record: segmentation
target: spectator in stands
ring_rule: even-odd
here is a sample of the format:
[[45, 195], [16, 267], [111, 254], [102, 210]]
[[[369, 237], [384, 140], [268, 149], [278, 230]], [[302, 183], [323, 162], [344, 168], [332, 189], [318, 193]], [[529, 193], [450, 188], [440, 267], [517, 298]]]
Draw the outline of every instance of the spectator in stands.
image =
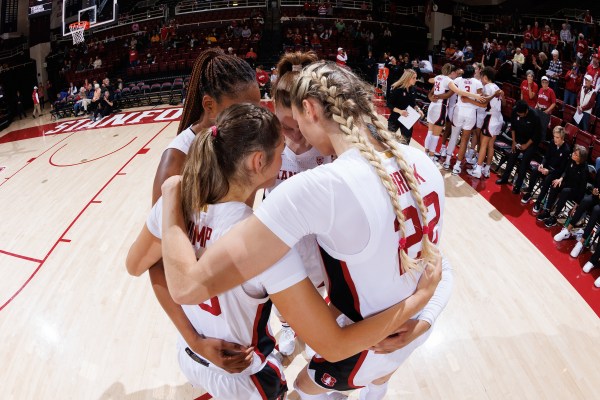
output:
[[252, 33], [251, 29], [246, 25], [242, 31], [241, 33], [241, 37], [245, 39], [249, 39], [251, 37]]
[[42, 113], [40, 107], [40, 101], [38, 91], [38, 87], [34, 86], [32, 94], [32, 99], [34, 108], [33, 111], [32, 115], [35, 120], [36, 117], [36, 113], [38, 117], [42, 115]]
[[320, 39], [317, 33], [315, 32], [314, 31], [310, 40], [310, 44], [313, 50], [320, 50], [321, 48], [321, 44]]
[[139, 63], [139, 59], [138, 52], [135, 47], [130, 47], [129, 54], [129, 63], [130, 67], [134, 67], [138, 65]]
[[580, 33], [578, 37], [579, 38], [576, 45], [576, 56], [579, 61], [584, 60], [587, 55], [589, 51], [588, 43], [583, 34], [584, 33]]
[[15, 97], [16, 111], [16, 115], [20, 117], [21, 121], [25, 116], [26, 118], [26, 114], [24, 108], [23, 99], [21, 95], [19, 90], [17, 90], [16, 93]]
[[208, 46], [212, 46], [213, 44], [217, 43], [217, 36], [215, 31], [213, 28], [213, 31], [209, 33], [206, 37], [206, 43]]
[[582, 85], [583, 78], [581, 73], [579, 69], [579, 64], [575, 62], [570, 70], [566, 71], [564, 76], [565, 84], [564, 98], [563, 100], [565, 104], [572, 106], [576, 106], [577, 100], [577, 95]]
[[94, 69], [98, 69], [102, 67], [102, 61], [98, 55], [97, 55], [93, 63], [93, 65]]
[[535, 21], [534, 24], [533, 28], [531, 29], [531, 33], [533, 44], [533, 49], [537, 51], [540, 51], [541, 47], [541, 42], [542, 30], [540, 29], [538, 21]]
[[150, 39], [150, 41], [152, 44], [161, 42], [160, 41], [160, 36], [158, 32], [154, 31]]
[[565, 170], [571, 154], [571, 148], [565, 141], [565, 129], [561, 126], [556, 126], [553, 131], [553, 142], [547, 146], [546, 152], [538, 167], [530, 172], [528, 185], [523, 194], [521, 201], [522, 204], [526, 204], [532, 199], [533, 191], [539, 180], [542, 179], [541, 188], [538, 196], [533, 208], [533, 212], [537, 214], [541, 209], [541, 205], [553, 181], [559, 178]]
[[581, 120], [577, 125], [579, 128], [587, 132], [589, 128], [589, 122], [591, 117], [591, 113], [595, 106], [597, 93], [593, 90], [592, 85], [593, 77], [588, 74], [584, 75], [584, 83], [577, 96], [577, 114], [582, 114]]
[[550, 43], [551, 31], [549, 25], [545, 25], [543, 30], [541, 34], [542, 51], [546, 53], [546, 54], [550, 53]]
[[339, 47], [337, 50], [336, 61], [337, 64], [341, 66], [346, 66], [347, 61], [348, 59], [347, 55], [345, 51], [342, 47]]
[[562, 28], [559, 34], [563, 49], [565, 58], [570, 59], [572, 53], [571, 53], [573, 46], [574, 39], [569, 26], [565, 23], [563, 23]]
[[98, 106], [95, 111], [91, 121], [95, 121], [94, 122], [107, 116], [112, 113], [113, 103], [113, 99], [110, 91], [107, 89], [99, 102]]
[[253, 48], [249, 48], [249, 50], [246, 54], [245, 57], [245, 59], [251, 66], [252, 64], [253, 66], [257, 59], [257, 55], [254, 51]]
[[367, 81], [372, 84], [376, 84], [377, 80], [378, 66], [377, 59], [373, 55], [373, 51], [368, 51], [368, 55], [365, 61], [365, 73], [367, 77]]
[[340, 19], [337, 19], [335, 22], [335, 27], [337, 30], [339, 34], [341, 34], [345, 31], [346, 27], [344, 21]]
[[265, 71], [264, 70], [262, 65], [260, 65], [255, 68], [256, 73], [256, 77], [261, 93], [261, 97], [268, 99], [268, 94], [270, 91], [270, 81], [269, 74]]
[[519, 193], [527, 171], [529, 170], [530, 163], [536, 152], [541, 139], [539, 118], [534, 110], [530, 108], [525, 100], [518, 100], [513, 110], [511, 118], [512, 149], [508, 155], [508, 161], [507, 166], [501, 178], [496, 181], [497, 185], [507, 184], [512, 171], [522, 153], [522, 158], [518, 166], [516, 179], [513, 183], [513, 187], [512, 191], [515, 195]]
[[80, 72], [85, 70], [86, 68], [86, 67], [83, 62], [84, 61], [80, 59], [76, 68], [76, 71]]
[[[399, 80], [403, 74], [404, 70], [403, 66], [399, 65], [399, 64], [394, 56], [389, 57], [389, 61], [386, 65], [388, 69], [388, 74], [386, 95], [386, 99], [390, 100], [390, 95], [392, 84]], [[389, 100], [388, 102], [388, 107], [390, 107]]]
[[69, 87], [67, 91], [68, 95], [73, 96], [77, 95], [79, 91], [77, 87], [75, 86], [73, 82], [70, 82]]
[[527, 25], [526, 29], [523, 33], [524, 48], [531, 49], [533, 48], [533, 39], [531, 25]]
[[533, 69], [536, 75], [536, 80], [541, 79], [542, 76], [546, 75], [546, 71], [549, 69], [550, 64], [548, 58], [544, 52], [540, 52], [537, 57], [534, 55], [531, 56], [531, 60]]
[[555, 30], [553, 29], [552, 28], [550, 35], [550, 43], [549, 50], [552, 51], [557, 49], [559, 42], [559, 37]]
[[459, 49], [456, 49], [453, 56], [451, 57], [450, 58], [451, 61], [455, 61], [459, 63], [464, 62], [466, 62], [463, 51]]
[[591, 58], [591, 61], [586, 70], [586, 74], [591, 76], [592, 77], [592, 81], [591, 85], [592, 87], [597, 89], [597, 86], [600, 81], [600, 65], [598, 57], [598, 54], [594, 53]]
[[463, 61], [467, 63], [468, 63], [472, 62], [474, 58], [474, 54], [471, 46], [467, 46], [466, 49], [466, 50], [463, 54]]
[[535, 108], [537, 104], [537, 97], [539, 89], [537, 84], [534, 80], [534, 72], [529, 69], [526, 73], [526, 79], [522, 81], [520, 86], [521, 94], [520, 98], [526, 102], [530, 108]]
[[575, 258], [579, 256], [585, 244], [590, 241], [596, 224], [600, 219], [600, 174], [596, 174], [592, 192], [585, 195], [579, 204], [571, 209], [572, 216], [568, 222], [567, 226], [563, 227], [561, 231], [554, 236], [554, 240], [558, 242], [572, 237], [574, 227], [580, 222], [583, 216], [587, 213], [589, 216], [582, 234], [577, 238], [576, 243], [570, 253], [571, 257]]
[[549, 87], [549, 78], [546, 76], [542, 76], [541, 81], [542, 86], [538, 91], [536, 110], [538, 111], [538, 115], [540, 119], [542, 140], [545, 140], [547, 128], [550, 122], [550, 116], [555, 108], [556, 106], [556, 97], [555, 93], [553, 89]]
[[558, 216], [562, 213], [564, 207], [568, 201], [580, 202], [585, 193], [588, 171], [587, 159], [588, 153], [587, 149], [580, 145], [576, 145], [571, 156], [571, 159], [562, 175], [553, 181], [545, 205], [542, 210], [537, 216], [537, 220], [544, 221], [544, 225], [549, 228], [556, 225]]
[[422, 118], [424, 115], [420, 108], [416, 106], [416, 99], [414, 85], [416, 84], [417, 76], [415, 71], [411, 69], [407, 69], [399, 80], [395, 82], [391, 85], [391, 90], [388, 101], [391, 112], [388, 121], [388, 131], [395, 132], [400, 128], [401, 133], [408, 145], [412, 136], [413, 127], [407, 128], [402, 124], [398, 120], [400, 116], [408, 116], [407, 108], [410, 106], [420, 113]]
[[[96, 83], [94, 83], [94, 89], [93, 93], [92, 98], [88, 106], [88, 110], [91, 111], [95, 111], [97, 108], [100, 102], [102, 94], [102, 91], [100, 87], [100, 84]], [[92, 116], [92, 121], [94, 118], [94, 116]]]
[[563, 72], [562, 63], [559, 57], [559, 51], [555, 49], [551, 52], [552, 59], [549, 63], [549, 65], [546, 72], [545, 72], [549, 79], [549, 86], [553, 89], [556, 94], [558, 90], [558, 79], [562, 76]]
[[525, 62], [525, 58], [523, 54], [521, 53], [521, 49], [517, 47], [515, 50], [515, 53], [511, 61], [513, 69], [513, 76], [516, 77], [523, 66]]
[[446, 58], [450, 60], [452, 60], [456, 52], [456, 48], [454, 44], [455, 43], [450, 43], [450, 45], [446, 48], [445, 53]]
[[87, 106], [88, 102], [86, 102], [85, 107], [84, 109], [84, 100], [88, 100], [88, 96], [86, 88], [82, 86], [75, 101], [74, 108], [74, 116], [76, 117], [78, 116], [80, 111], [83, 110], [87, 111]]
[[228, 47], [227, 52], [227, 54], [232, 56], [236, 56], [236, 55], [233, 48], [232, 47]]

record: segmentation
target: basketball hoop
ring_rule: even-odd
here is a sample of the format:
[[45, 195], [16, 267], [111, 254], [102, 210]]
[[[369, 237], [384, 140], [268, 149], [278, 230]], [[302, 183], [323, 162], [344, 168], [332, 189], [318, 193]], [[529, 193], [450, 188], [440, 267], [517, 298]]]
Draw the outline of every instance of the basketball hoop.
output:
[[81, 43], [85, 41], [84, 36], [84, 30], [89, 29], [90, 25], [89, 21], [78, 21], [80, 22], [75, 22], [70, 24], [69, 27], [70, 31], [72, 34], [73, 40], [73, 44], [77, 44]]

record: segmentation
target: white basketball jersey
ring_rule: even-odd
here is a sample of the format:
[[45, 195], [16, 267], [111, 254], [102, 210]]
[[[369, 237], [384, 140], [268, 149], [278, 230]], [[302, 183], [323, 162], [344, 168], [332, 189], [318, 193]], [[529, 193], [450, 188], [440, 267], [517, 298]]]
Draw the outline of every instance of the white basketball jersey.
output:
[[[252, 363], [243, 373], [249, 375], [256, 373], [263, 368], [266, 356], [274, 350], [275, 342], [268, 320], [272, 308], [267, 293], [276, 293], [297, 283], [307, 277], [297, 252], [291, 250], [282, 260], [258, 276], [238, 286], [199, 305], [182, 305], [184, 312], [198, 333], [210, 337], [222, 339], [229, 342], [255, 347], [255, 356]], [[228, 202], [208, 206], [188, 224], [188, 235], [196, 251], [196, 257], [200, 258], [207, 248], [227, 232], [234, 225], [252, 214], [252, 209], [242, 202]], [[147, 221], [147, 226], [151, 233], [161, 239], [162, 207], [162, 197], [154, 206]], [[228, 373], [210, 362], [209, 367], [222, 372]]]
[[[483, 89], [482, 83], [478, 80], [474, 78], [467, 78], [469, 79], [461, 78], [457, 78], [455, 81], [456, 86], [461, 90], [465, 91], [470, 93], [477, 94], [479, 89]], [[475, 109], [479, 107], [470, 103], [467, 103], [461, 100], [457, 104], [462, 108], [470, 108]]]
[[[282, 164], [275, 186], [265, 191], [267, 195], [277, 187], [280, 183], [293, 176], [304, 171], [312, 169], [320, 165], [327, 164], [332, 162], [332, 156], [324, 156], [314, 147], [307, 151], [301, 154], [296, 154], [286, 146], [282, 153]], [[314, 235], [308, 235], [298, 242], [294, 247], [299, 253], [311, 281], [315, 287], [321, 286], [324, 281], [324, 275], [323, 264], [317, 242]]]
[[167, 149], [176, 149], [186, 154], [188, 154], [190, 148], [192, 143], [195, 138], [195, 134], [189, 126], [188, 128], [183, 131], [176, 136], [170, 143], [167, 147]]
[[[296, 154], [286, 146], [282, 153], [282, 165], [276, 182], [275, 187], [285, 180], [296, 174], [316, 167], [325, 164], [332, 162], [331, 156], [324, 156], [314, 147], [307, 151], [301, 154]], [[274, 188], [268, 189], [273, 190]]]
[[[501, 100], [497, 97], [493, 97], [489, 102], [486, 111], [496, 117], [496, 116], [501, 115]], [[491, 96], [495, 94], [499, 90], [500, 90], [498, 86], [494, 83], [489, 83], [484, 86], [483, 92], [485, 96]]]
[[[433, 94], [436, 95], [442, 95], [446, 93], [449, 89], [449, 87], [448, 86], [452, 79], [447, 76], [443, 75], [439, 75], [434, 78], [434, 90]], [[435, 103], [441, 104], [443, 103], [447, 103], [447, 99], [441, 100], [443, 99], [439, 99], [434, 102]]]
[[[388, 308], [414, 293], [420, 274], [401, 273], [398, 251], [401, 236], [395, 214], [388, 194], [373, 168], [356, 149], [350, 149], [342, 154], [335, 162], [306, 172], [284, 184], [263, 202], [255, 214], [270, 229], [290, 246], [308, 231], [316, 233], [319, 244], [323, 248], [325, 265], [329, 282], [328, 291], [332, 303], [350, 319], [357, 321]], [[411, 147], [402, 145], [402, 151], [409, 166], [413, 169], [420, 192], [428, 209], [428, 226], [430, 238], [437, 244], [441, 231], [444, 202], [444, 181], [438, 169], [423, 152]], [[399, 199], [406, 218], [406, 247], [411, 257], [418, 257], [421, 250], [422, 226], [419, 209], [395, 160], [384, 152], [381, 156], [383, 165], [398, 188]], [[314, 192], [320, 194], [311, 198], [302, 194]], [[284, 211], [291, 208], [296, 209], [293, 215]], [[328, 189], [315, 192], [318, 187]]]

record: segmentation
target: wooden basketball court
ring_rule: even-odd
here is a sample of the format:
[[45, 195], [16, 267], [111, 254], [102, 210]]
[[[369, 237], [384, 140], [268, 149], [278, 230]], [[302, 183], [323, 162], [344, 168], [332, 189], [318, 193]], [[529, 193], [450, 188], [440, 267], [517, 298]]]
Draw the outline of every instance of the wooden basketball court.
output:
[[[127, 274], [124, 264], [126, 252], [143, 224], [150, 208], [152, 180], [162, 151], [176, 133], [179, 109], [133, 110], [93, 125], [80, 119], [49, 126], [48, 110], [41, 119], [16, 121], [0, 141], [0, 333], [0, 358], [4, 366], [0, 374], [0, 390], [2, 399], [196, 399], [204, 392], [191, 387], [180, 373], [176, 358], [176, 332], [154, 297], [147, 275], [135, 279]], [[454, 265], [455, 283], [453, 296], [430, 338], [392, 378], [388, 399], [596, 399], [600, 380], [600, 319], [551, 263], [516, 228], [461, 178], [446, 174], [447, 205], [441, 248]], [[305, 362], [299, 353], [285, 371], [290, 384]]]

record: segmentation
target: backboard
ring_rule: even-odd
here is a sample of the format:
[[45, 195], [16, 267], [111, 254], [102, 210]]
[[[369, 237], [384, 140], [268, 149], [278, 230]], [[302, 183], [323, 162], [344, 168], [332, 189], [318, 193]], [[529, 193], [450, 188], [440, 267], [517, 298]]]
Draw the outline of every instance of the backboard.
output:
[[71, 36], [69, 24], [81, 21], [89, 21], [91, 29], [113, 23], [114, 23], [118, 17], [117, 0], [64, 0], [62, 3], [62, 32], [63, 36]]

